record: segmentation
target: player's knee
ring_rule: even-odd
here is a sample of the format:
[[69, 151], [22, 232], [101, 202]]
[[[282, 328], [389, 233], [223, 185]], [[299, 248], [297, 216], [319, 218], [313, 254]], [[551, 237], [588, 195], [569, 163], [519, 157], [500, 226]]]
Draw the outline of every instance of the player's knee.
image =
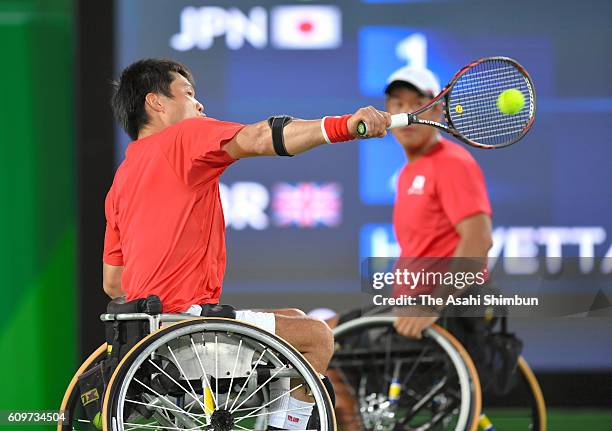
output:
[[281, 314], [290, 317], [302, 317], [307, 316], [305, 312], [299, 309], [295, 308], [289, 308], [285, 309], [280, 309]]
[[317, 319], [312, 319], [310, 324], [311, 336], [313, 346], [312, 350], [324, 361], [329, 361], [333, 355], [334, 347], [334, 341], [333, 332], [325, 322]]

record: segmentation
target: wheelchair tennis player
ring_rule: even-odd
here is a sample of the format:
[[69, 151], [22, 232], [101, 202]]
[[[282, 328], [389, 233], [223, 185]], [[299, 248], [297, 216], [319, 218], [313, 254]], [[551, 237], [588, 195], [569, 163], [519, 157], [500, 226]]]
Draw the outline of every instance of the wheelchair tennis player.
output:
[[[491, 208], [483, 174], [476, 161], [464, 147], [441, 136], [437, 129], [422, 125], [413, 125], [407, 127], [392, 129], [393, 136], [405, 152], [408, 161], [400, 171], [397, 184], [397, 192], [393, 214], [393, 224], [401, 252], [399, 262], [407, 262], [408, 266], [422, 258], [433, 258], [443, 262], [449, 262], [451, 258], [469, 258], [482, 263], [486, 260], [487, 253], [492, 244]], [[385, 109], [392, 114], [415, 111], [430, 102], [432, 98], [440, 92], [440, 83], [431, 70], [406, 66], [392, 73], [387, 79]], [[422, 331], [437, 321], [443, 307], [416, 306], [404, 309], [397, 307], [395, 329], [401, 335], [420, 339]], [[353, 397], [348, 393], [341, 381], [334, 379], [334, 386], [337, 391], [337, 412], [342, 423], [343, 413], [355, 410]], [[406, 290], [397, 287], [394, 294], [418, 295], [435, 293], [432, 286], [422, 285]], [[423, 119], [437, 121], [442, 114], [443, 106], [438, 104], [432, 109], [421, 114]], [[322, 316], [332, 328], [338, 324], [338, 316], [328, 314]], [[343, 423], [347, 429], [358, 429], [360, 425], [356, 423]], [[358, 316], [350, 313], [341, 320]]]
[[[164, 313], [188, 313], [199, 316], [219, 301], [226, 263], [225, 228], [219, 189], [219, 177], [231, 164], [242, 158], [258, 156], [294, 156], [324, 144], [354, 140], [359, 121], [367, 121], [370, 137], [383, 137], [390, 122], [390, 114], [370, 107], [361, 108], [351, 115], [311, 120], [294, 119], [288, 116], [275, 116], [255, 124], [245, 125], [205, 117], [203, 104], [196, 99], [194, 78], [188, 68], [177, 62], [169, 60], [145, 59], [128, 66], [115, 84], [112, 105], [116, 117], [132, 140], [127, 149], [125, 159], [118, 169], [105, 201], [106, 227], [103, 258], [103, 290], [112, 298], [124, 296], [130, 301], [156, 294], [161, 300]], [[284, 338], [303, 354], [317, 372], [324, 374], [333, 352], [333, 335], [325, 323], [308, 317], [298, 310], [272, 310], [268, 312], [236, 310], [229, 316], [258, 326]], [[302, 389], [278, 400], [285, 405], [270, 418], [270, 426], [285, 429], [306, 429], [311, 412], [312, 398]], [[288, 416], [287, 410], [300, 411]]]

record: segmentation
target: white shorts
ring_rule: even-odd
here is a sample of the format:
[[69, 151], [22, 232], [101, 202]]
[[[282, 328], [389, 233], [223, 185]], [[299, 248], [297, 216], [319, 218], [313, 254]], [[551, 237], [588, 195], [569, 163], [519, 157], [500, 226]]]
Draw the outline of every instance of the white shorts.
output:
[[[236, 310], [236, 320], [245, 322], [251, 324], [274, 334], [275, 332], [275, 316], [273, 313], [252, 311], [253, 310]], [[202, 307], [199, 305], [193, 305], [183, 313], [194, 315], [192, 316], [201, 316]]]
[[275, 334], [275, 316], [273, 313], [263, 312], [258, 312], [250, 310], [236, 310], [236, 320], [242, 321], [253, 325], [263, 329], [271, 333]]

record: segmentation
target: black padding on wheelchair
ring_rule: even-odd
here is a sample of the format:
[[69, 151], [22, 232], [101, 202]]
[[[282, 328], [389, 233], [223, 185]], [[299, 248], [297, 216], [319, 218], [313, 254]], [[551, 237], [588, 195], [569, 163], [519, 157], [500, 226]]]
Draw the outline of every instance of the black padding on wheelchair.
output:
[[[149, 334], [150, 327], [148, 320], [132, 320], [124, 321], [114, 320], [105, 322], [106, 341], [111, 347], [111, 354], [109, 359], [116, 365], [131, 348], [142, 339]], [[127, 302], [122, 298], [116, 299], [107, 304], [107, 314], [119, 314], [142, 313], [153, 315], [162, 314], [162, 304], [159, 297], [155, 295], [151, 295], [147, 297]]]
[[202, 309], [201, 316], [204, 317], [210, 317], [225, 318], [236, 319], [236, 312], [234, 307], [230, 305], [222, 304], [201, 304]]
[[107, 306], [107, 314], [113, 314], [144, 313], [153, 315], [162, 313], [162, 303], [159, 297], [155, 295], [150, 295], [147, 297], [126, 302], [124, 297], [111, 300]]

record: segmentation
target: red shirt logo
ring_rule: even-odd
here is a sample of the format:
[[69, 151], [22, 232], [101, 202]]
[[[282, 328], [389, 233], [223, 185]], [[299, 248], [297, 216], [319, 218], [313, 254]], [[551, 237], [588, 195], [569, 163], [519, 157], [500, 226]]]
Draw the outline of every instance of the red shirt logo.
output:
[[407, 190], [409, 195], [414, 194], [422, 195], [424, 191], [425, 182], [426, 180], [425, 176], [421, 175], [416, 175], [413, 180], [411, 187]]

